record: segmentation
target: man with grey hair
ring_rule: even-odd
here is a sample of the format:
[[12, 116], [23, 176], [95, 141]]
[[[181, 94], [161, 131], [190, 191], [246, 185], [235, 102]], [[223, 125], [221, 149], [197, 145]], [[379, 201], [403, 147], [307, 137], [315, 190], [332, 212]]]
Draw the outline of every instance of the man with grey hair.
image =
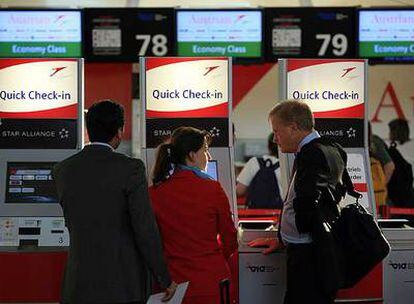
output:
[[314, 118], [308, 105], [303, 102], [291, 100], [278, 103], [269, 113], [269, 121], [273, 129], [274, 139], [283, 153], [296, 153], [292, 174], [282, 212], [278, 239], [258, 239], [251, 242], [250, 246], [265, 246], [264, 255], [286, 246], [287, 256], [287, 287], [285, 297], [285, 304], [323, 303], [333, 303], [339, 286], [340, 275], [335, 257], [322, 241], [323, 235], [320, 215], [328, 222], [338, 216], [337, 204], [345, 193], [337, 190], [342, 188], [342, 175], [346, 167], [346, 154], [339, 145], [328, 139], [322, 138], [314, 128]]

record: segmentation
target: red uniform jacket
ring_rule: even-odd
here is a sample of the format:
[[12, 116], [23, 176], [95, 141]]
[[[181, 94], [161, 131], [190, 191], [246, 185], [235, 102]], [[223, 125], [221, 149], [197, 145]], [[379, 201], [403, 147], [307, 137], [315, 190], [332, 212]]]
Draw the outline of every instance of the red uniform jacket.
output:
[[[227, 260], [237, 247], [237, 233], [232, 220], [228, 199], [219, 182], [202, 178], [189, 170], [179, 170], [171, 177], [160, 185], [150, 187], [150, 194], [154, 210], [163, 242], [165, 257], [173, 280], [179, 283], [186, 281], [190, 282], [185, 298], [196, 296], [217, 296], [219, 292], [219, 281], [224, 278], [230, 278], [230, 274]], [[222, 240], [220, 246], [217, 238], [218, 234]]]

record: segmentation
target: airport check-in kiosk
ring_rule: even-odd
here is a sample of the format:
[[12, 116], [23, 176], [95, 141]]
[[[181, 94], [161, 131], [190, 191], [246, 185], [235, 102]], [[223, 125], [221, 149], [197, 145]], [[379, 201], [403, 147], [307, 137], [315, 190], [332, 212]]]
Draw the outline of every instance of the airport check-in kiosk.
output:
[[[366, 62], [362, 60], [283, 59], [279, 61], [279, 85], [280, 99], [298, 99], [308, 103], [315, 117], [316, 130], [323, 136], [329, 136], [341, 144], [348, 154], [348, 171], [353, 181], [356, 190], [362, 193], [363, 197], [360, 201], [368, 210], [375, 214], [375, 206], [371, 184], [368, 150], [367, 133]], [[240, 272], [250, 272], [256, 282], [241, 298], [240, 304], [252, 302], [243, 298], [260, 299], [259, 303], [283, 303], [285, 288], [286, 257], [283, 252], [278, 252], [265, 256], [258, 254], [262, 249], [251, 250], [245, 247], [240, 251], [239, 260], [246, 261], [244, 267], [240, 267]], [[246, 228], [242, 229], [244, 242], [259, 237], [276, 236], [276, 228], [262, 223], [250, 223]], [[282, 178], [281, 182], [283, 189], [287, 188], [295, 155], [280, 153], [281, 172]], [[383, 294], [374, 292], [368, 295], [358, 296], [340, 293], [337, 302], [349, 300], [356, 301], [381, 300]], [[242, 293], [249, 284], [240, 274], [240, 289]], [[346, 198], [346, 202], [353, 202], [351, 198]], [[380, 278], [376, 284], [380, 287], [381, 283]], [[266, 293], [266, 297], [260, 296]], [[274, 268], [268, 267], [272, 264]]]
[[230, 127], [231, 99], [231, 58], [217, 57], [202, 58], [168, 57], [161, 58], [150, 57], [141, 59], [140, 64], [141, 101], [142, 101], [141, 139], [142, 156], [146, 164], [149, 177], [155, 160], [156, 150], [159, 144], [168, 139], [174, 129], [183, 126], [189, 126], [204, 130], [209, 131], [213, 139], [209, 149], [212, 159], [208, 164], [207, 173], [220, 182], [229, 199], [231, 209], [236, 221], [237, 211], [235, 193], [235, 179], [233, 166], [234, 160], [232, 132]]
[[[182, 126], [189, 126], [208, 131], [212, 136], [212, 142], [209, 148], [212, 159], [207, 165], [207, 174], [220, 182], [229, 200], [234, 222], [237, 223], [237, 205], [235, 191], [234, 157], [233, 144], [233, 135], [230, 118], [232, 109], [231, 96], [231, 79], [232, 63], [231, 58], [219, 57], [187, 58], [183, 57], [167, 58], [161, 58], [150, 57], [140, 59], [140, 89], [142, 103], [141, 136], [141, 155], [145, 162], [149, 178], [155, 159], [157, 146], [169, 138], [173, 130]], [[231, 281], [236, 282], [237, 278]]]
[[[52, 290], [59, 293], [61, 274], [69, 239], [68, 231], [65, 226], [61, 207], [58, 202], [55, 188], [51, 173], [53, 165], [79, 151], [83, 144], [83, 62], [79, 59], [0, 59], [0, 247], [0, 266], [3, 274], [0, 279], [0, 301], [39, 301], [58, 300]], [[45, 269], [40, 269], [35, 265], [40, 265]]]

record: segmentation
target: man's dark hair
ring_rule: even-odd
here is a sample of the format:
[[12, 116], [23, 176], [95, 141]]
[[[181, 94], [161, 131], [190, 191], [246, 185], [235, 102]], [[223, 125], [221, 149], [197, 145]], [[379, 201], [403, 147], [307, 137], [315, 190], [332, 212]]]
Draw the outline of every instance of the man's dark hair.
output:
[[118, 130], [124, 128], [124, 111], [123, 107], [119, 104], [111, 100], [103, 100], [95, 103], [89, 108], [86, 117], [86, 125], [90, 141], [93, 142], [103, 142], [108, 143], [117, 134]]
[[411, 139], [408, 137], [410, 136], [410, 132], [409, 127], [407, 120], [403, 119], [395, 119], [389, 122], [390, 136], [391, 141], [396, 141], [400, 144], [403, 144]]

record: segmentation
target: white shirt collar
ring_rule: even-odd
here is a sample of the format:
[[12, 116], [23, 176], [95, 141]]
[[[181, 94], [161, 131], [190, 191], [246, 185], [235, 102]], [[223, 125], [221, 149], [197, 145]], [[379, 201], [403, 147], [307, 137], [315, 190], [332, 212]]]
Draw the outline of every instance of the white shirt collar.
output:
[[298, 148], [298, 152], [300, 151], [303, 146], [315, 139], [320, 137], [319, 133], [315, 130], [314, 130], [305, 137], [302, 140], [299, 144]]

